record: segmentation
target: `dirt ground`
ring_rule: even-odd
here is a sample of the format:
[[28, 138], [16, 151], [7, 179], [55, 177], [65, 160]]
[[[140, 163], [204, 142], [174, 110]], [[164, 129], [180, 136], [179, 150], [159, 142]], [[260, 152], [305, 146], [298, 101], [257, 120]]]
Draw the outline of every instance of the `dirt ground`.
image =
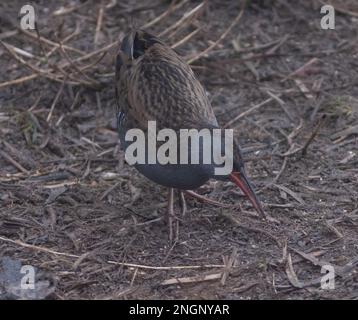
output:
[[[4, 276], [26, 265], [35, 266], [37, 286], [31, 297], [54, 299], [358, 299], [358, 294], [358, 26], [358, 6], [356, 0], [332, 2], [336, 7], [335, 30], [324, 30], [320, 28], [322, 2], [317, 0], [291, 1], [248, 1], [239, 20], [242, 1], [230, 1], [148, 1], [33, 1], [38, 32], [19, 29], [19, 10], [27, 1], [7, 0], [0, 3], [0, 146], [0, 286], [0, 298], [11, 299], [20, 297], [15, 285]], [[124, 162], [116, 131], [114, 88], [114, 56], [117, 42], [132, 26], [142, 27], [160, 36], [188, 60], [208, 92], [219, 123], [235, 129], [246, 159], [246, 167], [266, 210], [277, 222], [263, 221], [231, 182], [211, 182], [196, 191], [206, 196], [233, 206], [229, 208], [216, 207], [187, 198], [188, 213], [182, 218], [178, 201], [176, 207], [180, 230], [179, 240], [170, 247], [164, 216], [168, 191], [149, 181]], [[324, 264], [335, 268], [334, 289], [321, 289], [321, 268]], [[209, 52], [199, 56], [209, 46]]]

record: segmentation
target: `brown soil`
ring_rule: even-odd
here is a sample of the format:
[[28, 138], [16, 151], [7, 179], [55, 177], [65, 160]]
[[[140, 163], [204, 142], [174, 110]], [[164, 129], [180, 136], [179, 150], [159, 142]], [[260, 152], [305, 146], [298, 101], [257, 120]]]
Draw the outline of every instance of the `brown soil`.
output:
[[[39, 275], [52, 281], [53, 290], [42, 296], [52, 299], [292, 299], [357, 299], [358, 224], [358, 7], [355, 1], [332, 1], [336, 6], [336, 30], [321, 30], [320, 1], [249, 1], [240, 20], [217, 46], [191, 65], [208, 91], [219, 122], [224, 125], [242, 113], [270, 98], [268, 102], [231, 123], [243, 149], [249, 174], [266, 209], [279, 223], [262, 221], [232, 183], [212, 182], [197, 191], [206, 196], [234, 206], [231, 210], [215, 207], [187, 198], [188, 212], [181, 218], [177, 202], [180, 231], [178, 242], [170, 248], [165, 220], [166, 190], [150, 182], [125, 163], [117, 140], [114, 92], [114, 47], [99, 61], [101, 53], [77, 62], [70, 62], [122, 38], [132, 24], [142, 26], [170, 8], [170, 1], [120, 1], [111, 8], [104, 8], [102, 23], [98, 24], [101, 1], [35, 1], [38, 30], [41, 36], [57, 43], [78, 29], [78, 33], [48, 57], [43, 56], [54, 49], [54, 45], [39, 40], [34, 30], [26, 34], [17, 29], [19, 10], [28, 1], [14, 0], [0, 3], [0, 40], [32, 55], [17, 51], [18, 60], [0, 45], [0, 260], [8, 259], [36, 267]], [[157, 35], [169, 28], [162, 37], [172, 45], [200, 26], [200, 31], [176, 49], [189, 60], [219, 39], [238, 14], [241, 8], [238, 1], [211, 1], [176, 29], [170, 27], [201, 2], [187, 1], [147, 29]], [[320, 288], [321, 265], [334, 265], [336, 274], [334, 291]], [[6, 290], [0, 280], [0, 297], [13, 298]], [[35, 78], [13, 84], [5, 82], [31, 75]], [[74, 5], [74, 10], [57, 14], [62, 6], [66, 9]], [[44, 72], [38, 73], [24, 65], [23, 61]], [[94, 89], [94, 80], [102, 85]], [[110, 5], [111, 1], [102, 1], [103, 5]]]

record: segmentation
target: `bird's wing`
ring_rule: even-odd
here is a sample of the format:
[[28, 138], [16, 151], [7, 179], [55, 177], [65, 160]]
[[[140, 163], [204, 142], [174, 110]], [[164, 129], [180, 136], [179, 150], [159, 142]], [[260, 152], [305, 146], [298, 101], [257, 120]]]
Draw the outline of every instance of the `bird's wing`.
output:
[[134, 61], [131, 71], [129, 75], [127, 84], [128, 96], [128, 115], [140, 123], [140, 126], [147, 127], [147, 122], [151, 120], [157, 120], [157, 129], [164, 128], [180, 129], [183, 128], [195, 128], [199, 125], [207, 124], [213, 126], [217, 126], [217, 121], [205, 91], [189, 66], [173, 51], [168, 47], [161, 45], [153, 45], [144, 55]]

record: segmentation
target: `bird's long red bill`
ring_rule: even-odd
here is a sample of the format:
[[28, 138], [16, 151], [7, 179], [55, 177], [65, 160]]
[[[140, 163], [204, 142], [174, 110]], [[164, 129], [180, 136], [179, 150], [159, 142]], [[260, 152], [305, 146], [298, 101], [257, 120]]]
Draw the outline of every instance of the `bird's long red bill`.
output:
[[246, 174], [242, 171], [243, 172], [233, 172], [230, 174], [230, 178], [242, 191], [249, 199], [254, 207], [257, 211], [259, 213], [265, 217], [266, 217], [266, 215], [250, 183], [245, 175]]

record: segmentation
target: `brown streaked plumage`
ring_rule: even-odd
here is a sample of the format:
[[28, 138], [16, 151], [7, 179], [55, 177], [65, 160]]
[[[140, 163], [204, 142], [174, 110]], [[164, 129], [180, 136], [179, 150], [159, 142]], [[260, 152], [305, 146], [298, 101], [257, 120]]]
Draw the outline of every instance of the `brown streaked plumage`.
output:
[[[188, 64], [169, 47], [156, 38], [142, 31], [135, 31], [126, 36], [135, 44], [143, 43], [144, 53], [136, 58], [127, 60], [128, 56], [121, 49], [119, 52], [117, 66], [117, 85], [121, 110], [130, 121], [136, 120], [141, 128], [146, 128], [148, 120], [156, 120], [158, 129], [165, 128], [177, 129], [190, 127], [198, 123], [206, 123], [217, 127], [217, 122], [211, 106], [203, 88]], [[134, 51], [133, 56], [138, 56]], [[121, 63], [122, 67], [118, 68]]]
[[[127, 130], [133, 128], [139, 128], [145, 131], [149, 121], [156, 121], [157, 130], [168, 128], [178, 131], [180, 129], [207, 129], [219, 128], [215, 115], [204, 89], [189, 66], [177, 53], [155, 36], [141, 30], [133, 30], [123, 40], [117, 56], [116, 71], [116, 96], [118, 107], [118, 127], [121, 144], [126, 148], [127, 146], [124, 137]], [[169, 187], [169, 206], [168, 210], [170, 223], [173, 212], [173, 188], [181, 190], [189, 190], [197, 188], [211, 178], [218, 179], [231, 179], [248, 197], [258, 212], [265, 215], [245, 174], [239, 147], [235, 144], [233, 173], [224, 177], [214, 176], [214, 165], [205, 165], [201, 163], [197, 165], [176, 165], [172, 164], [164, 165], [156, 164], [134, 165], [138, 170], [148, 178], [157, 183]], [[170, 238], [172, 238], [172, 232], [170, 224]]]

